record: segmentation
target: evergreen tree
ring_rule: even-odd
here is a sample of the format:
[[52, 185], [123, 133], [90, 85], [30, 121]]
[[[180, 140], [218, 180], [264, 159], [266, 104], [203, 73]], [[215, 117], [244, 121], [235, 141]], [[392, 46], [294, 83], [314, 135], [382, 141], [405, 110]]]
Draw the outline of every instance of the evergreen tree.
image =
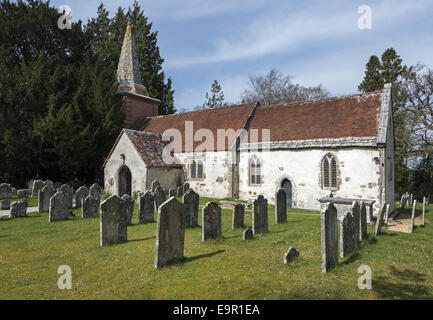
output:
[[381, 72], [382, 65], [378, 57], [373, 54], [366, 65], [366, 69], [364, 79], [358, 87], [359, 91], [365, 92], [369, 92], [382, 89], [384, 85], [383, 78]]
[[206, 101], [203, 105], [202, 109], [210, 109], [223, 106], [225, 105], [225, 101], [224, 94], [222, 90], [221, 86], [217, 80], [214, 80], [211, 86], [211, 88], [210, 93], [206, 92], [205, 97], [206, 97]]

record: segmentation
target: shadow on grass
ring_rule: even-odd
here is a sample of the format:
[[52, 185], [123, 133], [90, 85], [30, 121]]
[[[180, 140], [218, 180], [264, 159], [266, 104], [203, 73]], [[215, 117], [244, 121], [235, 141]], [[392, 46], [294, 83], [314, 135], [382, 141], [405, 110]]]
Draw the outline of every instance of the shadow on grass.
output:
[[220, 254], [226, 251], [227, 250], [219, 250], [212, 252], [191, 257], [186, 257], [180, 261], [183, 263], [185, 263], [193, 261], [198, 259], [211, 257], [215, 255]]
[[130, 242], [143, 241], [152, 239], [156, 239], [156, 236], [150, 236], [150, 237], [135, 239], [128, 240], [128, 242]]

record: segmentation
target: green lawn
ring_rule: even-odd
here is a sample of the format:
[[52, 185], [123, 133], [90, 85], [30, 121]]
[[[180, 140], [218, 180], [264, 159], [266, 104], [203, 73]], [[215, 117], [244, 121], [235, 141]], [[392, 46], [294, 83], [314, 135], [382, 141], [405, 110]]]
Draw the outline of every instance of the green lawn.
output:
[[[274, 208], [269, 206], [269, 232], [246, 242], [241, 239], [243, 229], [231, 230], [231, 210], [223, 210], [223, 237], [205, 243], [201, 242], [201, 228], [186, 229], [185, 261], [160, 269], [154, 269], [156, 222], [137, 226], [137, 216], [135, 211], [132, 226], [128, 227], [128, 243], [99, 247], [99, 219], [81, 219], [79, 210], [74, 210], [76, 216], [67, 221], [48, 223], [48, 213], [33, 213], [28, 218], [0, 219], [0, 299], [394, 299], [433, 298], [433, 226], [417, 227], [412, 234], [395, 233], [387, 230], [376, 240], [372, 238], [373, 226], [369, 226], [369, 238], [363, 242], [360, 248], [344, 259], [340, 259], [339, 265], [326, 275], [321, 272], [320, 219], [318, 212], [290, 210], [286, 224], [274, 225]], [[73, 290], [60, 290], [57, 286], [57, 270], [60, 265], [70, 265], [73, 275]], [[371, 267], [373, 277], [372, 290], [362, 290], [358, 288], [358, 267], [363, 264]], [[300, 250], [300, 257], [288, 266], [283, 264], [283, 255], [290, 246]], [[433, 221], [433, 206], [430, 206], [426, 217]], [[245, 223], [251, 227], [251, 213], [247, 211]], [[210, 199], [201, 199], [201, 206]]]

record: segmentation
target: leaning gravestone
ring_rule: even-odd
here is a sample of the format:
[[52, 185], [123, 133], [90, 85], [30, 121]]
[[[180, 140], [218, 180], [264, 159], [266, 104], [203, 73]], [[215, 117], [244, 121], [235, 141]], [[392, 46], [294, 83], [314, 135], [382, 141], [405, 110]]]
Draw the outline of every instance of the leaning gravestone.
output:
[[65, 184], [64, 184], [59, 188], [59, 192], [60, 190], [66, 198], [67, 203], [68, 207], [69, 208], [73, 208], [73, 190], [69, 185]]
[[130, 225], [132, 224], [132, 220], [134, 205], [134, 200], [127, 194], [126, 194], [122, 196], [122, 198], [125, 202], [125, 207], [127, 218], [127, 224]]
[[183, 188], [182, 186], [178, 186], [177, 189], [177, 196], [179, 197], [183, 196]]
[[213, 202], [208, 202], [202, 210], [202, 241], [205, 241], [211, 238], [215, 238], [221, 235], [221, 223], [222, 225], [221, 216], [221, 208], [217, 203]]
[[10, 216], [13, 217], [26, 217], [27, 215], [27, 211], [28, 201], [25, 197], [25, 199], [21, 199], [20, 201], [13, 203], [12, 203], [11, 207]]
[[244, 240], [248, 240], [253, 238], [253, 232], [251, 228], [250, 227], [246, 227], [248, 228], [244, 230], [242, 234], [242, 239]]
[[151, 185], [151, 189], [152, 193], [154, 193], [157, 187], [160, 186], [160, 182], [158, 180], [154, 180]]
[[[89, 190], [87, 187], [83, 186], [82, 186], [76, 190], [76, 197], [75, 206], [76, 208], [80, 208], [82, 206], [82, 202], [89, 194]], [[94, 197], [92, 198], [96, 198], [96, 199], [98, 198]]]
[[320, 212], [321, 222], [321, 252], [322, 268], [322, 272], [327, 272], [338, 263], [338, 233], [337, 214], [337, 210], [332, 203], [327, 203], [324, 209]]
[[10, 199], [12, 196], [12, 189], [10, 185], [6, 183], [2, 183], [1, 185], [0, 183], [0, 200], [5, 199]]
[[38, 208], [39, 212], [47, 212], [49, 211], [50, 203], [50, 199], [52, 196], [52, 189], [51, 185], [47, 184], [49, 185], [44, 186], [42, 189], [38, 191]]
[[49, 217], [49, 222], [57, 221], [61, 220], [65, 220], [68, 218], [69, 214], [69, 200], [62, 191], [58, 191], [50, 198]]
[[107, 244], [111, 244], [121, 242], [127, 242], [127, 223], [126, 202], [117, 195], [113, 195], [101, 203], [100, 228], [100, 245], [102, 246]]
[[99, 203], [100, 202], [101, 196], [101, 192], [102, 192], [101, 188], [98, 184], [94, 183], [89, 189], [89, 195], [93, 197], [98, 199]]
[[233, 207], [232, 226], [232, 228], [233, 230], [237, 228], [245, 226], [244, 225], [244, 210], [245, 208], [243, 204], [235, 204]]
[[199, 195], [193, 190], [192, 189], [188, 189], [186, 193], [183, 196], [183, 203], [185, 207], [186, 221], [186, 227], [196, 227], [198, 224], [199, 199]]
[[412, 233], [414, 228], [414, 223], [416, 212], [416, 206], [417, 200], [414, 200], [412, 210], [411, 216], [410, 227], [409, 232]]
[[35, 180], [33, 184], [32, 191], [32, 195], [33, 197], [37, 197], [38, 195], [38, 191], [42, 189], [44, 186], [44, 182], [41, 180]]
[[357, 201], [354, 201], [352, 202], [351, 213], [354, 220], [353, 223], [354, 233], [353, 237], [354, 239], [355, 247], [357, 247], [360, 241], [360, 220], [361, 222], [360, 215], [360, 209], [359, 205]]
[[169, 197], [171, 198], [172, 197], [176, 197], [176, 190], [174, 189], [169, 189]]
[[87, 196], [81, 200], [81, 207], [82, 217], [83, 219], [88, 218], [97, 218], [99, 214], [99, 202], [98, 198], [93, 197], [89, 195]]
[[253, 205], [252, 224], [253, 233], [256, 234], [262, 232], [267, 232], [268, 230], [268, 216], [267, 199], [264, 198], [263, 195], [259, 195], [256, 200], [253, 201]]
[[360, 232], [359, 236], [360, 240], [361, 241], [367, 238], [367, 217], [366, 206], [364, 202], [362, 201], [361, 200], [360, 207]]
[[299, 251], [292, 247], [288, 249], [288, 250], [284, 255], [284, 264], [288, 264], [293, 260], [299, 256]]
[[10, 208], [10, 203], [11, 203], [10, 199], [4, 199], [0, 200], [0, 210], [9, 210]]
[[139, 194], [138, 199], [138, 223], [140, 224], [144, 223], [153, 222], [154, 216], [154, 197], [151, 191], [147, 190], [146, 192], [142, 193]]
[[180, 202], [176, 198], [172, 197], [160, 206], [158, 212], [156, 239], [156, 244], [154, 266], [156, 268], [161, 268], [169, 262], [175, 259], [182, 259], [184, 255], [185, 223], [185, 206]]
[[381, 234], [381, 230], [383, 223], [385, 213], [386, 209], [386, 203], [384, 203], [381, 209], [377, 218], [374, 234], [374, 238], [375, 237]]
[[275, 196], [275, 223], [278, 224], [287, 221], [287, 208], [286, 193], [284, 189], [283, 188], [279, 188]]
[[340, 256], [343, 258], [351, 252], [355, 250], [356, 245], [355, 238], [355, 234], [358, 238], [360, 234], [356, 234], [355, 228], [355, 219], [351, 212], [346, 211], [340, 219]]
[[183, 185], [183, 194], [185, 194], [190, 188], [190, 187], [189, 183], [185, 182]]
[[17, 198], [26, 198], [28, 196], [29, 192], [29, 190], [27, 189], [21, 189], [17, 190]]
[[159, 207], [162, 203], [166, 201], [166, 196], [162, 188], [163, 187], [157, 186], [154, 192], [154, 194], [155, 210], [157, 211]]

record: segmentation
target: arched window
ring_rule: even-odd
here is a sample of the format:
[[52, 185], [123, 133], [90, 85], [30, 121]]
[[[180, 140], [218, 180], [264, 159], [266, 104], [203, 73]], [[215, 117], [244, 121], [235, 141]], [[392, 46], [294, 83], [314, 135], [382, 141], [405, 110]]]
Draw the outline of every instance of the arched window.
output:
[[327, 189], [332, 189], [330, 190], [336, 189], [338, 188], [337, 169], [337, 162], [335, 157], [331, 154], [327, 154], [323, 159], [322, 164], [322, 188]]
[[203, 178], [203, 162], [200, 160], [193, 160], [191, 164], [191, 170], [190, 172], [191, 178]]
[[250, 159], [249, 167], [250, 177], [250, 184], [257, 185], [257, 184], [261, 184], [261, 165], [260, 160], [256, 157], [255, 156]]

